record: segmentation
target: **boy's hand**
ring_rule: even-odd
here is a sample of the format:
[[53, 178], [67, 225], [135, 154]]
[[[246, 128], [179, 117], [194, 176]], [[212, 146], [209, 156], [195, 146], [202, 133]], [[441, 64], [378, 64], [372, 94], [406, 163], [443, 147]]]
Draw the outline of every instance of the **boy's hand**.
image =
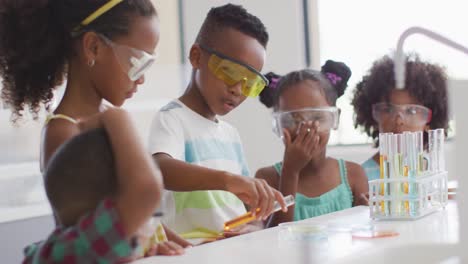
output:
[[[283, 212], [287, 212], [287, 207], [282, 194], [274, 188], [270, 187], [265, 180], [235, 175], [231, 175], [227, 177], [226, 184], [226, 190], [236, 195], [241, 200], [252, 208], [252, 213], [256, 214], [260, 219], [266, 220], [273, 210], [275, 201], [278, 201], [282, 208]], [[259, 208], [259, 211], [255, 210]]]
[[264, 229], [260, 226], [251, 224], [245, 224], [247, 225], [240, 226], [229, 231], [225, 231], [224, 230], [223, 235], [225, 238], [229, 238], [232, 237], [249, 233], [261, 230]]
[[312, 122], [314, 123], [309, 122], [301, 124], [297, 132], [297, 136], [292, 140], [291, 136], [288, 130], [284, 129], [284, 135], [285, 151], [283, 163], [283, 167], [284, 167], [291, 171], [298, 173], [310, 162], [315, 153], [319, 144], [319, 140], [318, 129], [319, 124], [318, 121]]

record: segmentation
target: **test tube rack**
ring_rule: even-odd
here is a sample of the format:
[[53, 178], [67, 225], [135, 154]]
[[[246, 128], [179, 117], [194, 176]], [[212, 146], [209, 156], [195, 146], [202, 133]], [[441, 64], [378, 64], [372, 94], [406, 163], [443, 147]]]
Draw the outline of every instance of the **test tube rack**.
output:
[[444, 148], [445, 133], [443, 129], [428, 130], [427, 152], [424, 151], [423, 131], [411, 132], [403, 132], [402, 134], [384, 133], [379, 134], [380, 178], [369, 182], [369, 197], [370, 215], [372, 219], [417, 219], [446, 206], [448, 198], [447, 173], [445, 169]]
[[[448, 183], [447, 171], [442, 171], [429, 173], [417, 177], [413, 181], [407, 178], [379, 179], [373, 180], [369, 182], [369, 198], [370, 218], [376, 220], [414, 220], [425, 216], [445, 207], [448, 202], [448, 192], [447, 181]], [[391, 190], [409, 188], [410, 184], [415, 189], [415, 192], [396, 195], [380, 192], [382, 184]], [[410, 204], [414, 208], [409, 208]]]

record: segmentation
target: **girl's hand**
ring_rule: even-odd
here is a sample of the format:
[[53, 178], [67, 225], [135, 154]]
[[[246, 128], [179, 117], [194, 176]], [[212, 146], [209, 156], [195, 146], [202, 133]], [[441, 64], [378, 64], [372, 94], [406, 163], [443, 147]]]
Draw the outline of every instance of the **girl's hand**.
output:
[[193, 246], [191, 243], [181, 237], [176, 233], [169, 228], [163, 224], [164, 230], [167, 236], [167, 239], [179, 245], [184, 248], [188, 248]]
[[185, 253], [184, 248], [183, 248], [179, 245], [171, 241], [165, 241], [167, 242], [162, 242], [152, 246], [145, 256], [146, 257], [158, 255], [163, 255], [167, 256], [180, 255]]
[[288, 130], [284, 129], [284, 136], [285, 152], [283, 162], [283, 167], [284, 167], [291, 171], [299, 173], [307, 164], [312, 159], [314, 152], [317, 148], [319, 143], [319, 138], [318, 131], [319, 125], [318, 121], [311, 123], [310, 121], [306, 123], [302, 122], [299, 128], [298, 127], [297, 135], [294, 140], [292, 140]]
[[366, 193], [361, 193], [359, 197], [359, 199], [357, 199], [356, 204], [365, 205], [369, 206], [369, 194], [368, 192]]

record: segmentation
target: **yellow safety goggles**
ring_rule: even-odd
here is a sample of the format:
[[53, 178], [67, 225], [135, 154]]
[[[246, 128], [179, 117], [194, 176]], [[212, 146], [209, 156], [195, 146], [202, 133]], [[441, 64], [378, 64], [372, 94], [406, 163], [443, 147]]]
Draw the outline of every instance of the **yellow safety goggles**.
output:
[[219, 53], [204, 45], [200, 44], [201, 49], [211, 54], [208, 62], [208, 66], [210, 70], [216, 77], [224, 82], [227, 86], [232, 86], [238, 83], [242, 84], [241, 90], [243, 95], [250, 97], [257, 97], [265, 87], [269, 83], [265, 76], [260, 73], [252, 67], [246, 64]]

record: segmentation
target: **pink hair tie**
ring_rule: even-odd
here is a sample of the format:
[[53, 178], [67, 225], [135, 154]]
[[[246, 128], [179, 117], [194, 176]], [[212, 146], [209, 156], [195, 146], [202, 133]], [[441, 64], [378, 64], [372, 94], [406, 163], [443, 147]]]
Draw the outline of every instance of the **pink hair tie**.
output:
[[268, 86], [274, 89], [276, 89], [277, 86], [280, 79], [281, 78], [271, 78], [270, 85]]
[[326, 72], [325, 75], [330, 82], [334, 85], [335, 85], [339, 82], [341, 82], [342, 78], [339, 76], [333, 73]]

